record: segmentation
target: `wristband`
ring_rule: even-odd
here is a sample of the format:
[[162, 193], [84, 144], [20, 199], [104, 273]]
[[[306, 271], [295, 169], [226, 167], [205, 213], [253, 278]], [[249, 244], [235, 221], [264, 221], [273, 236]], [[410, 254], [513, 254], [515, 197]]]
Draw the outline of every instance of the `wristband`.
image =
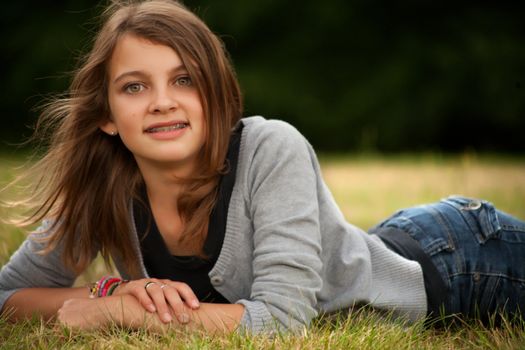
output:
[[128, 282], [122, 280], [122, 279], [110, 276], [104, 276], [98, 281], [93, 283], [88, 286], [89, 293], [89, 297], [92, 298], [102, 297], [111, 295], [119, 285], [123, 282]]

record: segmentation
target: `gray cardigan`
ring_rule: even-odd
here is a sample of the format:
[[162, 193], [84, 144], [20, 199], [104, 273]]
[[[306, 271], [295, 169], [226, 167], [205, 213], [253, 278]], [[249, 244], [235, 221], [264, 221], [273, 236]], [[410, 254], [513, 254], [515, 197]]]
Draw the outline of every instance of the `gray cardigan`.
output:
[[[425, 317], [427, 305], [421, 268], [417, 262], [407, 260], [388, 249], [380, 239], [346, 222], [321, 176], [319, 165], [312, 147], [297, 130], [285, 122], [257, 117], [243, 118], [244, 124], [235, 183], [229, 207], [224, 242], [217, 262], [209, 274], [213, 286], [230, 302], [243, 304], [245, 309], [240, 328], [254, 332], [282, 329], [299, 329], [321, 313], [347, 308], [357, 303], [392, 310], [395, 314], [413, 321]], [[72, 285], [76, 276], [64, 268], [60, 260], [60, 247], [45, 257], [33, 252], [41, 246], [33, 240], [27, 239], [0, 272], [0, 308], [12, 293], [21, 288], [34, 287], [63, 287]], [[124, 278], [129, 277], [125, 267], [115, 258], [116, 267]], [[137, 251], [141, 257], [136, 232], [131, 232]], [[140, 263], [143, 277], [148, 276], [141, 258]]]

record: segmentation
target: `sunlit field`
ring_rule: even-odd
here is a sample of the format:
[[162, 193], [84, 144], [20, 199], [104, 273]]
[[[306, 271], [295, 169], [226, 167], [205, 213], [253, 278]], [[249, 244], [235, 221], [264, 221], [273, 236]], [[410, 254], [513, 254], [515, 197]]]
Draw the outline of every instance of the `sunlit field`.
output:
[[[488, 329], [474, 322], [452, 329], [441, 329], [425, 328], [422, 324], [404, 325], [368, 310], [362, 310], [346, 315], [342, 314], [335, 317], [317, 319], [313, 325], [300, 334], [283, 334], [272, 337], [234, 334], [217, 336], [176, 331], [163, 335], [155, 335], [147, 332], [112, 328], [103, 332], [71, 332], [37, 320], [14, 325], [0, 318], [0, 348], [118, 348], [136, 348], [215, 349], [219, 348], [266, 349], [442, 349], [480, 348], [515, 349], [525, 348], [525, 324], [504, 325], [500, 328]], [[380, 157], [376, 156], [321, 156], [321, 165], [325, 179], [347, 220], [363, 228], [367, 229], [400, 208], [436, 201], [451, 194], [457, 194], [486, 199], [493, 202], [498, 208], [525, 219], [525, 158], [474, 155], [447, 156], [429, 155]], [[12, 253], [24, 238], [23, 231], [0, 224], [0, 265], [5, 264]], [[20, 157], [0, 155], [0, 180], [3, 184], [13, 178], [17, 173], [16, 167], [24, 163]], [[91, 268], [76, 281], [79, 287], [107, 272], [98, 258]], [[5, 200], [18, 194], [12, 193], [0, 193], [0, 200]], [[8, 215], [3, 208], [0, 215]]]
[[466, 154], [461, 156], [447, 157], [434, 155], [418, 156], [400, 156], [388, 158], [372, 157], [322, 157], [321, 161], [324, 177], [342, 211], [348, 220], [366, 229], [401, 208], [436, 201], [453, 194], [461, 195], [489, 200], [499, 208], [516, 216], [525, 218], [525, 158], [482, 157]]

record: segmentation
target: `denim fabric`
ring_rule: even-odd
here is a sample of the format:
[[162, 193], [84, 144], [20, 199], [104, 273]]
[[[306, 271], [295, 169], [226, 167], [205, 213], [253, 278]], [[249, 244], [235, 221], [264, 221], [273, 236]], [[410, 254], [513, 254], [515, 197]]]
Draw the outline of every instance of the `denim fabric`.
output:
[[378, 225], [378, 227], [393, 227], [405, 231], [417, 241], [432, 260], [447, 286], [448, 292], [444, 299], [443, 310], [445, 314], [461, 314], [468, 317], [476, 317], [486, 320], [497, 312], [504, 312], [509, 315], [516, 314], [517, 310], [525, 311], [525, 222], [496, 209], [490, 202], [454, 196], [435, 203], [401, 210]]

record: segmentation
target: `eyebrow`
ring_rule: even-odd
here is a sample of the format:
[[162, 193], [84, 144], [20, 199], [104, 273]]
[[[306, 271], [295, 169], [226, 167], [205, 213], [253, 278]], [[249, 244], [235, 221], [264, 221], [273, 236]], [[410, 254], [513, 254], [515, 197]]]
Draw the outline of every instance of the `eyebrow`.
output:
[[[150, 75], [143, 71], [139, 70], [135, 70], [131, 71], [128, 71], [123, 73], [116, 77], [113, 81], [114, 84], [118, 83], [121, 80], [125, 78], [130, 76], [149, 77], [149, 76]], [[170, 70], [170, 74], [174, 74], [183, 71], [187, 71], [185, 66], [182, 64]]]

